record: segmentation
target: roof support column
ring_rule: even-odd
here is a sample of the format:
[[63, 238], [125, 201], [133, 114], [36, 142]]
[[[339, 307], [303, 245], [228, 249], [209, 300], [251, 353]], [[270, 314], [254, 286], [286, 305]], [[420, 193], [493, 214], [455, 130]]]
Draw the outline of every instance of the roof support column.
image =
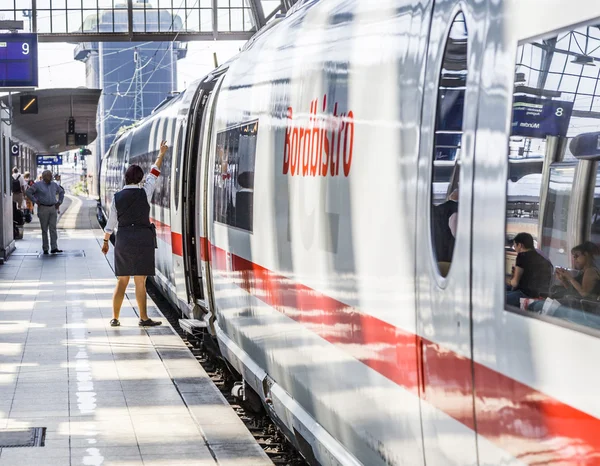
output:
[[37, 33], [37, 0], [32, 0], [31, 21], [32, 34], [33, 33]]
[[218, 5], [217, 6], [218, 0], [212, 0], [213, 30], [213, 38], [216, 40], [218, 37], [218, 9], [217, 11]]
[[252, 13], [254, 17], [255, 21], [256, 31], [260, 30], [266, 23], [266, 20], [262, 4], [260, 0], [246, 0], [249, 2]]
[[128, 32], [130, 40], [133, 40], [133, 0], [127, 0], [127, 4], [128, 12], [127, 10], [128, 20]]

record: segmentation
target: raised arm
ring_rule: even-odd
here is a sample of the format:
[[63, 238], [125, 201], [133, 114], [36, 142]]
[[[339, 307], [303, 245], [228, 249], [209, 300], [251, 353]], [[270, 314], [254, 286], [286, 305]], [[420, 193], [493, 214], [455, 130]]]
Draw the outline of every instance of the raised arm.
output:
[[151, 169], [150, 173], [146, 176], [146, 180], [144, 184], [144, 187], [149, 203], [155, 188], [156, 181], [161, 172], [160, 171], [163, 161], [163, 159], [168, 149], [166, 141], [162, 141], [161, 144], [159, 154], [156, 160]]
[[161, 141], [161, 142], [159, 154], [154, 164], [158, 169], [159, 170], [160, 170], [163, 162], [163, 159], [168, 149], [168, 144], [167, 146], [166, 140]]

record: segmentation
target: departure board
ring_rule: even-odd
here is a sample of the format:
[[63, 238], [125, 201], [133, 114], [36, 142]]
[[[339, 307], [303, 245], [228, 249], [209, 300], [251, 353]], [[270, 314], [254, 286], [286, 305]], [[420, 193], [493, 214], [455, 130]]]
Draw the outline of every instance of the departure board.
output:
[[38, 87], [38, 61], [37, 38], [37, 34], [15, 34], [0, 34], [0, 87]]

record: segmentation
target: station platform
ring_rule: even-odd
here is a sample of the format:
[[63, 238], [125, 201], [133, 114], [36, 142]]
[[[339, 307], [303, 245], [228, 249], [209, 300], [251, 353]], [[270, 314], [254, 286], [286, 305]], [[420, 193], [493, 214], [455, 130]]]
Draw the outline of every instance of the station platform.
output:
[[0, 269], [0, 443], [36, 440], [29, 432], [17, 433], [13, 429], [46, 428], [43, 446], [0, 448], [0, 465], [112, 465], [134, 466], [237, 465], [248, 466], [273, 464], [179, 337], [149, 298], [149, 316], [163, 321], [162, 327], [139, 328], [133, 286], [128, 291], [121, 313], [121, 327], [110, 328], [112, 294], [115, 283], [110, 257], [105, 257], [100, 250], [102, 234], [94, 219], [95, 202], [70, 196], [59, 222], [59, 247], [65, 251], [62, 255], [41, 255], [41, 233], [36, 221], [26, 226], [24, 239], [17, 241], [17, 250]]

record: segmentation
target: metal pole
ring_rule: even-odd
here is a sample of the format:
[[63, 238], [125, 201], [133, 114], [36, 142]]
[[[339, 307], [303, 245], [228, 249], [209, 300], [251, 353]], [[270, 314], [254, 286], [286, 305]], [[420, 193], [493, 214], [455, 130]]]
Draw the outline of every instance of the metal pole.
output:
[[37, 25], [37, 0], [32, 0], [31, 26], [33, 34], [38, 32]]
[[212, 0], [212, 4], [213, 24], [213, 38], [216, 40], [218, 36], [218, 17], [217, 4], [217, 0]]
[[130, 42], [133, 38], [133, 0], [127, 0], [127, 4], [128, 24], [128, 30]]
[[8, 99], [8, 125], [12, 125], [13, 119], [13, 107], [12, 92], [9, 92]]
[[571, 248], [589, 239], [591, 232], [591, 222], [594, 205], [594, 193], [596, 182], [596, 177], [598, 162], [590, 160], [579, 160], [576, 168], [570, 197], [567, 227], [567, 258]]
[[255, 22], [256, 30], [260, 30], [266, 23], [266, 20], [262, 4], [260, 0], [248, 0], [250, 3], [251, 10], [253, 14]]
[[548, 195], [550, 178], [550, 169], [552, 164], [563, 160], [566, 148], [566, 138], [563, 138], [555, 136], [548, 136], [546, 139], [546, 151], [543, 164], [542, 179], [540, 190], [538, 217], [538, 245], [542, 245], [544, 220]]

